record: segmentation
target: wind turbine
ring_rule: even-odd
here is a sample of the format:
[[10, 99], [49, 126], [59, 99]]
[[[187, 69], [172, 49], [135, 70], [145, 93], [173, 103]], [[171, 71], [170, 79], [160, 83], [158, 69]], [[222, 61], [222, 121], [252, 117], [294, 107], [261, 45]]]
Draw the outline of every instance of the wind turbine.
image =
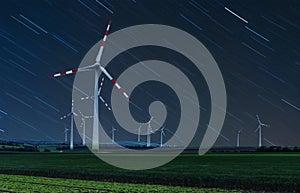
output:
[[111, 131], [112, 137], [112, 143], [116, 142], [115, 141], [115, 132], [116, 130], [113, 126]]
[[262, 127], [270, 127], [270, 125], [262, 123], [260, 120], [259, 116], [257, 114], [256, 117], [258, 122], [258, 126], [256, 130], [255, 131], [255, 132], [259, 131], [259, 142], [258, 146], [261, 147], [262, 145]]
[[64, 142], [67, 143], [68, 137], [68, 130], [69, 130], [65, 125], [64, 136]]
[[[108, 71], [102, 66], [100, 64], [101, 59], [105, 43], [107, 38], [111, 23], [109, 20], [101, 46], [95, 60], [95, 63], [89, 66], [84, 67], [67, 71], [55, 74], [50, 77], [54, 78], [70, 74], [73, 74], [78, 72], [89, 71], [94, 71], [95, 73], [94, 94], [94, 99], [97, 99], [98, 95], [98, 81], [100, 74], [100, 72], [103, 72], [107, 78], [111, 81], [128, 100], [130, 100], [129, 96], [124, 90], [116, 81]], [[99, 131], [98, 118], [98, 100], [94, 100], [93, 115], [94, 115], [93, 122], [92, 143], [92, 150], [97, 151], [99, 151]]]
[[71, 112], [66, 115], [65, 115], [59, 118], [62, 120], [68, 117], [71, 117], [71, 124], [70, 139], [70, 149], [73, 150], [74, 146], [74, 115], [77, 116], [77, 115], [74, 111], [74, 100], [72, 100]]
[[151, 122], [153, 119], [153, 117], [151, 117], [149, 121], [146, 123], [147, 127], [147, 147], [150, 147], [151, 145], [151, 135], [152, 131]]
[[235, 146], [240, 147], [240, 137], [241, 131], [240, 129], [237, 133], [237, 145]]
[[138, 142], [140, 142], [141, 128], [143, 126], [140, 125], [138, 129]]
[[79, 109], [79, 112], [81, 116], [83, 130], [82, 133], [82, 145], [85, 146], [86, 144], [86, 119], [93, 118], [93, 116], [88, 116], [84, 115]]
[[161, 127], [160, 134], [160, 147], [163, 147], [163, 136], [165, 136], [165, 132], [164, 131], [165, 127], [163, 127], [162, 129]]

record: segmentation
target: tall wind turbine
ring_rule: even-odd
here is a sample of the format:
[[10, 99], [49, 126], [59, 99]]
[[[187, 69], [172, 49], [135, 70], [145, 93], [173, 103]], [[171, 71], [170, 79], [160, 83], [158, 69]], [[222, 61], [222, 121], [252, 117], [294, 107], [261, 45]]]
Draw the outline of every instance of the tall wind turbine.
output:
[[165, 127], [163, 127], [162, 129], [161, 127], [160, 134], [160, 147], [163, 147], [163, 136], [165, 136], [165, 132], [164, 131]]
[[259, 131], [259, 141], [258, 146], [261, 147], [262, 145], [262, 127], [270, 127], [270, 125], [262, 123], [260, 120], [259, 116], [257, 115], [256, 115], [258, 123], [258, 126], [256, 130], [255, 131], [255, 132]]
[[[124, 90], [116, 81], [108, 71], [102, 66], [100, 64], [101, 59], [105, 43], [107, 38], [111, 23], [111, 21], [109, 21], [108, 25], [105, 32], [101, 46], [95, 60], [95, 63], [89, 66], [84, 67], [67, 71], [55, 74], [51, 77], [53, 78], [75, 73], [79, 72], [88, 71], [94, 71], [95, 73], [94, 94], [93, 93], [94, 99], [98, 99], [98, 81], [100, 74], [100, 72], [103, 72], [107, 78], [111, 81], [128, 100], [130, 100], [129, 96]], [[98, 114], [98, 100], [94, 100], [94, 105], [93, 109], [94, 111], [93, 116], [94, 114], [93, 122], [92, 143], [92, 150], [97, 151], [99, 151], [99, 135]]]
[[77, 115], [74, 111], [74, 100], [72, 100], [71, 112], [66, 115], [65, 115], [59, 118], [62, 120], [68, 117], [72, 118], [71, 119], [71, 124], [70, 139], [70, 149], [73, 150], [74, 148], [74, 115], [77, 116]]
[[240, 147], [240, 137], [241, 131], [240, 129], [237, 133], [237, 145], [235, 146]]

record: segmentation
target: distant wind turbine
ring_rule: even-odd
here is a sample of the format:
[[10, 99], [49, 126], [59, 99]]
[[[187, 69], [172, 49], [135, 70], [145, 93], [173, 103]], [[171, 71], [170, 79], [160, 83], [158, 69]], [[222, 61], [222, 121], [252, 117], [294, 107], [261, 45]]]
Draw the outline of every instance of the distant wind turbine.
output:
[[258, 122], [258, 126], [256, 130], [254, 131], [257, 132], [258, 130], [259, 134], [259, 141], [258, 146], [261, 147], [262, 145], [262, 127], [270, 127], [270, 125], [262, 123], [260, 120], [259, 116], [257, 114], [256, 117]]
[[235, 146], [240, 147], [240, 137], [241, 131], [240, 129], [237, 133], [237, 145]]
[[73, 150], [74, 146], [74, 115], [77, 116], [76, 112], [75, 114], [74, 111], [74, 100], [72, 100], [71, 112], [66, 115], [65, 115], [59, 118], [62, 120], [68, 117], [71, 117], [71, 124], [70, 139], [70, 149]]
[[111, 135], [112, 143], [116, 142], [115, 141], [115, 132], [116, 130], [113, 126], [112, 128], [111, 133], [112, 137]]
[[162, 127], [160, 131], [160, 147], [163, 147], [163, 136], [165, 136], [165, 132], [164, 131], [165, 127]]
[[151, 117], [151, 119], [146, 123], [147, 125], [147, 147], [150, 147], [151, 145], [151, 133], [153, 133], [151, 125], [151, 123], [153, 119], [153, 117]]
[[86, 119], [93, 118], [93, 116], [87, 116], [83, 114], [80, 110], [77, 111], [80, 113], [82, 122], [82, 129], [83, 127], [82, 134], [82, 145], [85, 146], [86, 144]]
[[138, 129], [138, 139], [137, 137], [138, 142], [140, 142], [141, 128], [143, 126], [140, 125]]
[[66, 127], [65, 126], [64, 135], [64, 140], [66, 144], [68, 140], [68, 133], [69, 129]]

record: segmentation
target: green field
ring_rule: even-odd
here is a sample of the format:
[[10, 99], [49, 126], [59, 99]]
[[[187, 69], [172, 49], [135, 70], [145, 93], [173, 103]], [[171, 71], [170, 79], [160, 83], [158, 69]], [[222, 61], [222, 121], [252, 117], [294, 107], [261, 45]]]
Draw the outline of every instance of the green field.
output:
[[[127, 183], [156, 184], [175, 186], [184, 186], [202, 188], [214, 188], [252, 190], [279, 191], [289, 191], [300, 192], [300, 154], [285, 153], [281, 154], [268, 153], [236, 154], [208, 154], [204, 156], [199, 156], [195, 154], [182, 154], [174, 160], [166, 165], [155, 169], [143, 171], [132, 171], [115, 168], [101, 161], [92, 154], [69, 154], [19, 153], [17, 154], [0, 154], [0, 173], [7, 174], [16, 174], [62, 178], [102, 181], [106, 181]], [[120, 155], [120, 159], [126, 155]], [[71, 181], [65, 181], [69, 183], [74, 183]], [[123, 188], [128, 186], [121, 186]]]
[[[100, 182], [82, 180], [64, 179], [54, 178], [36, 177], [28, 176], [12, 175], [0, 174], [0, 191], [3, 192], [11, 191], [12, 192], [47, 192], [51, 193], [62, 192], [97, 192], [101, 193], [112, 192], [164, 192], [168, 193], [171, 192], [178, 192], [191, 193], [195, 192], [204, 193], [208, 192], [217, 193], [223, 193], [228, 192], [228, 190], [208, 188], [192, 188], [176, 187], [157, 185], [130, 184], [126, 183]], [[232, 191], [229, 192], [241, 192], [241, 191]]]

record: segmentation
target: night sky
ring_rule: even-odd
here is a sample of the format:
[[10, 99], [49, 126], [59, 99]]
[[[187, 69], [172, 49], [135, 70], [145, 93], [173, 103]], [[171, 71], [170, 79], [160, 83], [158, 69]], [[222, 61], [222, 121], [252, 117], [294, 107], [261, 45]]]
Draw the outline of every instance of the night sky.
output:
[[[64, 125], [69, 126], [69, 119], [60, 120], [60, 117], [70, 112], [73, 75], [52, 79], [48, 77], [55, 73], [77, 68], [87, 51], [103, 37], [108, 20], [113, 20], [110, 33], [129, 26], [148, 23], [168, 25], [184, 30], [199, 39], [207, 48], [215, 58], [223, 75], [227, 92], [227, 114], [221, 134], [215, 145], [234, 145], [236, 141], [236, 133], [241, 129], [241, 145], [257, 146], [258, 134], [254, 132], [257, 127], [256, 114], [259, 114], [263, 122], [272, 126], [263, 130], [263, 145], [300, 145], [300, 24], [300, 1], [278, 1], [274, 0], [260, 1], [227, 1], [207, 0], [203, 1], [147, 0], [89, 0], [57, 0], [53, 1], [47, 0], [8, 0], [1, 1], [0, 15], [0, 126], [5, 132], [0, 132], [0, 139], [13, 139], [63, 141]], [[210, 105], [209, 94], [202, 76], [195, 74], [191, 64], [183, 58], [165, 57], [175, 53], [167, 54], [158, 48], [148, 48], [144, 50], [136, 49], [122, 55], [108, 65], [108, 69], [116, 78], [130, 65], [146, 59], [161, 59], [169, 61], [189, 75], [197, 87], [202, 114], [198, 132], [191, 145], [199, 144], [210, 114]], [[159, 88], [146, 83], [131, 95], [139, 100], [151, 101], [151, 97], [160, 98]], [[110, 113], [100, 103], [101, 117], [109, 129], [114, 122]], [[106, 81], [103, 96], [110, 103], [109, 98], [112, 85]], [[119, 131], [116, 135], [116, 139], [125, 140], [127, 135]], [[166, 95], [173, 95], [172, 90], [162, 85], [160, 89], [166, 91]], [[174, 100], [168, 101], [176, 107], [177, 98], [169, 96]], [[115, 125], [116, 129], [121, 130], [121, 126]], [[81, 140], [76, 134], [76, 142]], [[172, 123], [178, 115], [174, 114]], [[164, 57], [158, 56], [164, 53]]]

